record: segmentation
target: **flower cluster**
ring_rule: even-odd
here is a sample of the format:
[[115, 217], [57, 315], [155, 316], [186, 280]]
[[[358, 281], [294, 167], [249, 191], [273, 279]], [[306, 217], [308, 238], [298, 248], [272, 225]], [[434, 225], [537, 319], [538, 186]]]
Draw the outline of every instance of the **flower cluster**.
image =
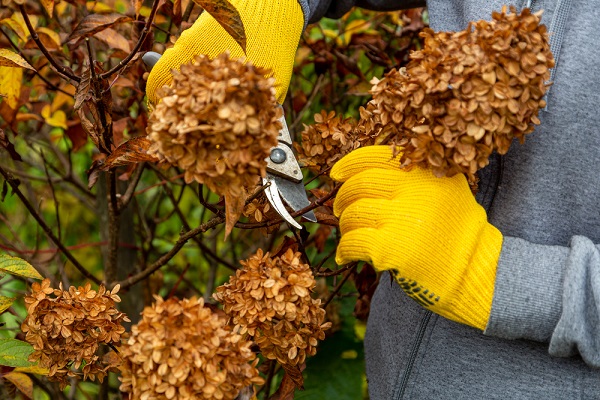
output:
[[156, 302], [143, 311], [141, 321], [133, 327], [131, 336], [121, 352], [124, 361], [121, 367], [122, 373], [120, 389], [124, 392], [131, 393], [133, 398], [164, 399], [235, 399], [242, 388], [252, 384], [262, 384], [263, 380], [258, 374], [256, 367], [258, 360], [250, 348], [251, 342], [242, 339], [240, 335], [232, 333], [225, 316], [205, 307], [203, 299], [194, 298], [179, 300], [175, 298], [165, 300], [155, 296]]
[[475, 181], [475, 171], [487, 165], [491, 152], [506, 153], [514, 139], [524, 140], [525, 135], [533, 131], [535, 124], [539, 124], [538, 111], [545, 106], [544, 96], [548, 87], [549, 71], [554, 65], [545, 25], [540, 25], [540, 13], [533, 14], [526, 8], [519, 15], [512, 6], [511, 11], [493, 12], [492, 21], [473, 22], [461, 32], [435, 32], [427, 28], [421, 34], [424, 39], [424, 49], [411, 53], [411, 61], [405, 68], [390, 71], [382, 80], [375, 80], [371, 91], [373, 98], [361, 112], [361, 120], [356, 128], [362, 137], [379, 137], [380, 142], [384, 141], [403, 147], [401, 162], [405, 165], [419, 165], [432, 168], [437, 176], [451, 176], [458, 173], [465, 173], [471, 182]]
[[241, 263], [243, 267], [230, 277], [229, 282], [217, 288], [214, 298], [224, 305], [224, 311], [231, 317], [235, 332], [252, 336], [266, 358], [276, 360], [283, 365], [294, 366], [302, 364], [306, 357], [315, 354], [318, 340], [323, 340], [325, 336], [324, 331], [330, 328], [331, 323], [324, 323], [325, 312], [319, 299], [313, 299], [310, 294], [316, 283], [309, 265], [301, 262], [300, 258], [301, 254], [290, 249], [279, 257], [273, 257], [259, 249], [256, 254]]
[[152, 143], [148, 153], [169, 164], [184, 169], [186, 182], [196, 181], [205, 184], [211, 191], [224, 196], [226, 201], [239, 216], [245, 197], [244, 187], [253, 187], [266, 172], [266, 159], [270, 153], [270, 149], [277, 144], [282, 112], [276, 101], [272, 78], [264, 78], [268, 71], [241, 60], [232, 60], [226, 52], [212, 59], [204, 55], [197, 56], [192, 63], [182, 65], [180, 71], [174, 71], [172, 85], [160, 88], [156, 94], [161, 98], [148, 122], [147, 134]]
[[326, 167], [330, 167], [346, 154], [360, 146], [360, 144], [354, 132], [356, 122], [350, 118], [345, 118], [336, 115], [333, 111], [328, 113], [324, 110], [314, 116], [315, 124], [305, 126], [304, 130], [301, 135], [302, 139], [301, 144], [294, 143], [300, 160], [304, 165], [318, 172]]
[[68, 291], [63, 290], [62, 284], [56, 289], [51, 288], [49, 278], [40, 283], [33, 283], [31, 294], [25, 297], [27, 316], [21, 327], [22, 331], [26, 333], [26, 341], [33, 345], [34, 351], [30, 356], [29, 360], [49, 369], [49, 379], [60, 382], [62, 388], [68, 384], [68, 377], [76, 376], [76, 369], [82, 368], [84, 378], [103, 380], [109, 370], [118, 367], [118, 358], [103, 357], [97, 354], [101, 344], [119, 345], [121, 336], [125, 331], [122, 321], [130, 321], [126, 315], [115, 308], [115, 304], [121, 301], [118, 295], [119, 284], [109, 292], [102, 284], [96, 292], [89, 283], [82, 287], [70, 287]]

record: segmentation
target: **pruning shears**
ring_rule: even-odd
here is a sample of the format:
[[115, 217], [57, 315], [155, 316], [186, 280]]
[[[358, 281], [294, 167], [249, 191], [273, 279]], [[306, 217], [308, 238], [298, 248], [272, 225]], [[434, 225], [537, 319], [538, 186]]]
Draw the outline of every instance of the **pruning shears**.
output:
[[[303, 182], [303, 176], [298, 162], [292, 150], [292, 141], [284, 115], [279, 119], [283, 127], [279, 132], [277, 145], [271, 149], [270, 155], [267, 159], [267, 172], [266, 177], [262, 178], [266, 196], [270, 204], [283, 219], [291, 225], [302, 230], [302, 226], [290, 215], [285, 206], [284, 201], [292, 210], [297, 211], [307, 207], [310, 203], [307, 197]], [[155, 52], [146, 52], [142, 58], [147, 67], [151, 70], [155, 63], [160, 59], [161, 55]], [[311, 222], [317, 222], [315, 215], [311, 210], [301, 215], [307, 220]]]

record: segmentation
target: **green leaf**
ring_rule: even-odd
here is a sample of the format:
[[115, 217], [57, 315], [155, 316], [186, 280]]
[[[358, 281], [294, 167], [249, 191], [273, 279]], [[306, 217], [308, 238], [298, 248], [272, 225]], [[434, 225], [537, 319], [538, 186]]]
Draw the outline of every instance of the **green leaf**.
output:
[[17, 257], [13, 257], [5, 254], [0, 254], [0, 272], [2, 271], [14, 275], [22, 276], [24, 277], [42, 280], [43, 278], [34, 267], [24, 260]]
[[28, 360], [29, 355], [33, 352], [33, 348], [29, 343], [14, 339], [0, 339], [0, 365], [12, 367], [25, 367], [33, 365]]
[[7, 310], [12, 304], [16, 299], [17, 298], [13, 298], [2, 296], [0, 296], [0, 314]]

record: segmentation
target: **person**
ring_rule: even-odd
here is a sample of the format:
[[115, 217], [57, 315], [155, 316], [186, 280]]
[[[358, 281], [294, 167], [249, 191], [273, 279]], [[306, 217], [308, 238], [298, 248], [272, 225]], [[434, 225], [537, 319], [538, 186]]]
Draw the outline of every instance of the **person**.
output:
[[[475, 201], [463, 176], [436, 178], [426, 169], [402, 170], [390, 160], [389, 148], [376, 146], [357, 149], [339, 161], [331, 172], [332, 178], [344, 182], [334, 205], [342, 232], [336, 259], [340, 263], [356, 260], [370, 261], [378, 270], [391, 270], [394, 280], [383, 276], [372, 302], [365, 341], [367, 375], [371, 399], [600, 399], [600, 131], [600, 78], [600, 54], [595, 39], [600, 36], [600, 4], [594, 1], [572, 0], [519, 1], [513, 5], [544, 11], [542, 20], [548, 27], [556, 63], [546, 109], [540, 112], [541, 123], [522, 145], [514, 145], [504, 157], [495, 156], [480, 174], [479, 192]], [[324, 16], [338, 17], [354, 6], [384, 11], [425, 5], [421, 1], [379, 0], [232, 0], [246, 25], [248, 60], [273, 70], [279, 102], [284, 100], [291, 74], [294, 54], [305, 25]], [[211, 17], [204, 13], [162, 58], [149, 75], [147, 90], [149, 101], [156, 101], [154, 90], [169, 81], [170, 71], [200, 53], [214, 55], [229, 49], [234, 57], [243, 55], [241, 49]], [[463, 30], [470, 21], [488, 19], [505, 4], [499, 0], [431, 0], [427, 2], [431, 28], [437, 31]]]

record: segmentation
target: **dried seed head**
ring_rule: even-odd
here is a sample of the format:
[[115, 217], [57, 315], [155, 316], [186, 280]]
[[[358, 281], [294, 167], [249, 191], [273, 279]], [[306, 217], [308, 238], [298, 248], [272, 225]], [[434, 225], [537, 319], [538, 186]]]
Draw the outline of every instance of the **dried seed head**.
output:
[[295, 147], [298, 153], [299, 159], [304, 165], [318, 172], [323, 169], [331, 166], [338, 160], [351, 151], [359, 147], [360, 143], [355, 136], [354, 131], [356, 123], [353, 119], [349, 118], [344, 119], [342, 116], [336, 116], [335, 112], [328, 113], [324, 110], [319, 114], [314, 114], [315, 124], [306, 127], [302, 133], [302, 140], [301, 145], [294, 143]]
[[242, 339], [239, 334], [234, 334], [228, 326], [225, 316], [214, 312], [204, 305], [203, 299], [192, 298], [180, 300], [173, 298], [165, 300], [155, 296], [156, 302], [143, 311], [141, 321], [133, 327], [131, 336], [120, 352], [124, 360], [121, 369], [122, 373], [120, 390], [131, 394], [135, 399], [235, 399], [241, 389], [249, 385], [263, 383], [256, 368], [258, 360], [250, 349], [251, 342]]
[[361, 112], [361, 120], [357, 127], [358, 134], [366, 139], [365, 144], [371, 144], [375, 141], [392, 143], [404, 147], [401, 162], [405, 165], [419, 165], [432, 168], [437, 176], [451, 176], [457, 173], [465, 173], [470, 182], [474, 184], [476, 171], [487, 164], [491, 152], [506, 153], [515, 138], [521, 141], [539, 124], [538, 111], [545, 106], [544, 95], [548, 87], [549, 71], [554, 65], [545, 26], [540, 24], [540, 14], [533, 14], [526, 8], [519, 15], [512, 6], [511, 11], [493, 12], [492, 21], [481, 21], [470, 23], [466, 30], [458, 32], [435, 32], [427, 28], [420, 34], [424, 39], [424, 49], [411, 53], [411, 62], [403, 69], [390, 71], [382, 80], [375, 80], [371, 92], [374, 98]]
[[165, 86], [156, 92], [161, 99], [148, 121], [147, 136], [153, 142], [148, 153], [184, 170], [186, 182], [196, 181], [204, 184], [213, 192], [225, 196], [226, 200], [237, 205], [238, 217], [243, 205], [244, 187], [256, 185], [260, 176], [266, 175], [266, 159], [270, 153], [270, 149], [277, 144], [277, 138], [281, 124], [278, 119], [282, 116], [276, 101], [272, 78], [264, 78], [268, 71], [241, 60], [230, 60], [228, 53], [224, 53], [211, 60], [205, 55], [197, 56], [192, 63], [181, 65], [181, 71], [173, 71], [173, 81], [171, 86]]
[[317, 342], [324, 339], [325, 335], [324, 331], [330, 328], [331, 323], [324, 323], [325, 312], [319, 299], [313, 299], [310, 294], [316, 284], [309, 265], [302, 263], [300, 259], [301, 253], [295, 253], [290, 249], [280, 257], [271, 258], [269, 253], [264, 254], [260, 249], [247, 260], [241, 262], [242, 267], [230, 278], [229, 282], [219, 287], [213, 297], [224, 305], [224, 311], [231, 317], [235, 332], [252, 336], [266, 358], [275, 359], [281, 364], [293, 366], [304, 363], [306, 356], [315, 355]]
[[56, 289], [51, 288], [49, 278], [40, 283], [33, 283], [31, 294], [25, 297], [27, 316], [20, 329], [26, 333], [26, 341], [32, 344], [34, 351], [30, 356], [29, 360], [49, 369], [49, 378], [59, 382], [62, 388], [69, 384], [68, 378], [79, 375], [74, 371], [81, 368], [84, 379], [98, 380], [102, 382], [108, 371], [118, 367], [119, 357], [102, 357], [97, 353], [101, 344], [119, 345], [121, 336], [125, 331], [121, 323], [129, 320], [125, 314], [118, 311], [114, 304], [121, 301], [117, 293], [119, 289], [118, 285], [109, 292], [102, 284], [96, 292], [89, 283], [82, 287], [71, 287], [66, 291], [62, 289], [62, 284]]

